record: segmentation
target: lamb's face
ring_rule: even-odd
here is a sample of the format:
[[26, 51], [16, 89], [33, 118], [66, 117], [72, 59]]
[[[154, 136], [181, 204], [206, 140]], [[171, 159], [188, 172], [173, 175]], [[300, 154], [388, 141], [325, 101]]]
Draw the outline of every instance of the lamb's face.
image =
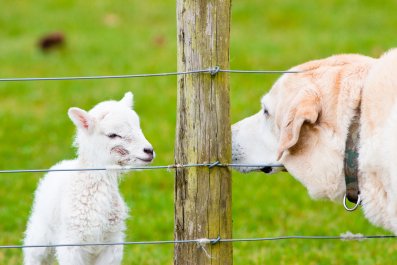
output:
[[140, 127], [139, 119], [137, 115], [133, 110], [121, 108], [121, 109], [111, 111], [108, 113], [98, 122], [96, 136], [98, 139], [102, 140], [104, 149], [103, 153], [110, 156], [108, 158], [108, 163], [115, 164], [123, 166], [128, 165], [144, 165], [151, 162], [154, 157], [154, 152], [152, 146], [146, 139]]
[[97, 105], [91, 110], [88, 113], [78, 108], [70, 108], [69, 115], [78, 128], [78, 132], [76, 140], [76, 144], [79, 150], [79, 158], [91, 164], [107, 166], [119, 165], [124, 166], [145, 165], [151, 162], [154, 158], [155, 154], [151, 145], [146, 139], [141, 129], [138, 115], [131, 109], [132, 105], [132, 94], [128, 92], [121, 101], [109, 101], [103, 102]]

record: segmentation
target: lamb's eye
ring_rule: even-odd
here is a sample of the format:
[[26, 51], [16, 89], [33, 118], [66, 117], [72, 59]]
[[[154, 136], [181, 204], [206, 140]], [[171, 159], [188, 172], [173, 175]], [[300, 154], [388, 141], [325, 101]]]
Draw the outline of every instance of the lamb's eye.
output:
[[112, 139], [119, 138], [121, 138], [121, 136], [117, 134], [113, 133], [109, 134], [107, 136]]

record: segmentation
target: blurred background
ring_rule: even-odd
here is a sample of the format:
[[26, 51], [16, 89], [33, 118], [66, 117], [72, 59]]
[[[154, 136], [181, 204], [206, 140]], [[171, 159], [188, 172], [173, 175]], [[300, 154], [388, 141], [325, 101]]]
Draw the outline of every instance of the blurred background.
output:
[[[176, 2], [169, 0], [119, 0], [109, 1], [41, 0], [31, 1], [7, 1], [0, 10], [0, 77], [35, 77], [113, 75], [176, 71]], [[67, 109], [72, 106], [89, 109], [99, 102], [108, 99], [120, 99], [127, 90], [135, 94], [135, 108], [141, 118], [143, 131], [156, 150], [157, 156], [154, 165], [173, 164], [176, 110], [176, 76], [164, 77], [109, 80], [15, 82], [0, 82], [0, 169], [17, 169], [48, 168], [60, 160], [73, 158], [76, 152], [71, 146], [75, 129], [67, 116]], [[316, 1], [272, 0], [233, 0], [231, 32], [231, 68], [284, 70], [303, 62], [341, 53], [359, 53], [376, 57], [396, 45], [397, 2], [393, 0], [378, 1], [366, 0], [320, 0]], [[266, 176], [262, 173], [240, 174], [233, 171], [233, 233], [235, 238], [264, 237], [287, 235], [339, 235], [348, 231], [368, 235], [389, 233], [366, 222], [361, 211], [347, 213], [340, 204], [310, 199], [304, 187], [287, 174]], [[324, 240], [292, 240], [234, 244], [234, 264], [392, 264], [397, 258], [397, 243], [393, 240], [368, 240], [361, 242], [348, 242]], [[144, 171], [129, 173], [121, 183], [121, 191], [131, 210], [131, 217], [128, 221], [127, 241], [169, 240], [173, 238], [173, 195], [174, 171]], [[0, 174], [0, 245], [21, 244], [36, 185], [42, 174]], [[237, 75], [230, 75], [231, 89], [231, 118], [233, 123], [258, 111], [260, 98], [271, 86], [278, 75]], [[155, 246], [125, 246], [123, 264], [173, 264], [173, 245]], [[0, 250], [0, 264], [21, 264], [22, 252], [18, 250]]]

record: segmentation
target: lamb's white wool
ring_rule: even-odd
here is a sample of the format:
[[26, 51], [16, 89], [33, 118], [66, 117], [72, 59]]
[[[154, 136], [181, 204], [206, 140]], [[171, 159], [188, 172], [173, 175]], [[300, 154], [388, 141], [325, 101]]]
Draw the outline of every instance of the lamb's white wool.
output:
[[[38, 245], [92, 243], [121, 242], [124, 240], [125, 221], [128, 215], [128, 209], [119, 192], [118, 181], [121, 171], [112, 170], [108, 171], [56, 172], [50, 172], [41, 180], [35, 193], [35, 198], [24, 241], [24, 245]], [[79, 154], [75, 160], [62, 161], [52, 168], [57, 169], [63, 169], [145, 165], [153, 161], [154, 155], [152, 146], [145, 138], [141, 130], [138, 116], [132, 109], [133, 94], [129, 92], [119, 101], [107, 101], [100, 103], [88, 112], [78, 108], [70, 108], [68, 114], [77, 128], [75, 143]], [[123, 246], [88, 246], [86, 247], [31, 248], [24, 249], [24, 265], [52, 264], [55, 256], [60, 265], [82, 265], [92, 264], [99, 265], [120, 264], [122, 259]]]

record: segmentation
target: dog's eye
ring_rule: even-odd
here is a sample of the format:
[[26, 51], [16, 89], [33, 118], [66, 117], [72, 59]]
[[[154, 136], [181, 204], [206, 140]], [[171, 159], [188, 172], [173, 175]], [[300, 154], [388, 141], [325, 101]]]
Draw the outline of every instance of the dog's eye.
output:
[[109, 134], [107, 136], [112, 139], [119, 138], [121, 138], [121, 136], [117, 134], [113, 133]]
[[263, 112], [266, 117], [268, 117], [270, 115], [267, 109], [265, 107], [263, 111]]

